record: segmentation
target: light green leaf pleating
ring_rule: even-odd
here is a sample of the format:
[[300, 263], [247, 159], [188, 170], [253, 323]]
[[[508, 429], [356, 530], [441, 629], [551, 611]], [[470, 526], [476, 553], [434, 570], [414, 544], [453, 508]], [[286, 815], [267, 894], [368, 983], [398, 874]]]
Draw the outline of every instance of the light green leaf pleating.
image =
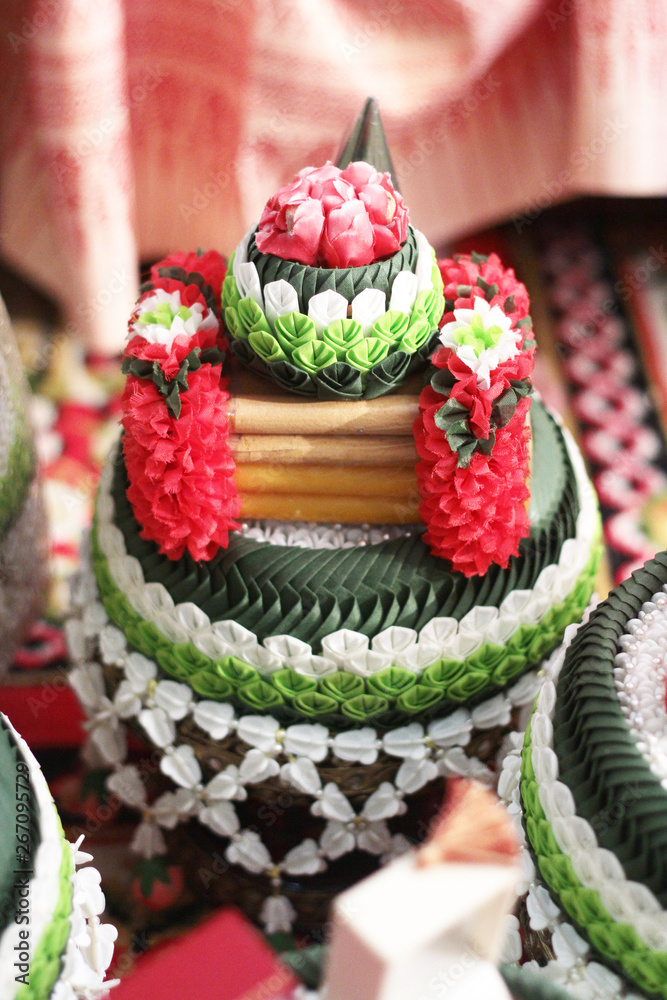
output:
[[376, 320], [371, 329], [371, 336], [380, 338], [390, 344], [396, 344], [406, 332], [409, 325], [409, 317], [403, 312], [396, 310], [389, 310]]
[[250, 297], [246, 297], [239, 301], [237, 309], [240, 320], [247, 333], [263, 331], [267, 333], [271, 332], [268, 322], [258, 303]]
[[429, 339], [433, 328], [430, 323], [425, 317], [417, 315], [412, 321], [408, 329], [400, 340], [400, 349], [405, 350], [407, 354], [412, 354], [419, 350]]
[[263, 330], [253, 330], [248, 337], [248, 341], [253, 349], [260, 358], [267, 363], [278, 361], [286, 360], [286, 356], [279, 343], [275, 337], [270, 333]]
[[418, 294], [413, 307], [412, 314], [413, 319], [420, 315], [424, 316], [428, 320], [431, 329], [435, 329], [438, 325], [444, 311], [444, 298], [441, 294], [432, 289], [424, 289]]
[[433, 253], [434, 266], [432, 267], [431, 280], [433, 288], [438, 295], [442, 296], [444, 291], [444, 282], [439, 268], [436, 262], [435, 253]]
[[290, 356], [298, 348], [317, 338], [316, 328], [312, 320], [303, 314], [296, 312], [291, 312], [278, 317], [275, 321], [274, 328], [275, 335], [283, 350]]
[[232, 337], [236, 339], [247, 339], [247, 333], [240, 319], [236, 308], [229, 306], [224, 311], [225, 326]]
[[292, 357], [293, 362], [307, 372], [312, 373], [316, 372], [328, 366], [336, 361], [336, 354], [333, 348], [322, 341], [316, 340], [311, 340], [294, 351]]
[[362, 371], [367, 371], [387, 356], [389, 352], [389, 343], [385, 340], [375, 337], [367, 337], [362, 340], [352, 348], [346, 352], [345, 359], [348, 363]]
[[230, 272], [230, 268], [223, 282], [222, 288], [221, 301], [222, 309], [224, 310], [229, 307], [237, 307], [240, 300], [240, 295], [238, 291], [236, 280]]
[[334, 349], [338, 360], [343, 360], [347, 351], [359, 343], [363, 337], [362, 326], [355, 320], [348, 318], [347, 319], [337, 320], [330, 324], [322, 333], [323, 341]]

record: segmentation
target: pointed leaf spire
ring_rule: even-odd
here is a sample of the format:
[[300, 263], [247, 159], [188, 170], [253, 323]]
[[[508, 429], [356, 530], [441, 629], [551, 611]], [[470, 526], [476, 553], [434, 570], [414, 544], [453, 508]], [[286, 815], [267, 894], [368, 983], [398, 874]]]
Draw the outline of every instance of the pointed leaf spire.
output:
[[388, 146], [380, 114], [378, 100], [374, 97], [369, 97], [337, 159], [337, 165], [343, 169], [351, 162], [361, 160], [371, 163], [379, 172], [389, 172], [395, 189], [399, 190], [395, 172]]

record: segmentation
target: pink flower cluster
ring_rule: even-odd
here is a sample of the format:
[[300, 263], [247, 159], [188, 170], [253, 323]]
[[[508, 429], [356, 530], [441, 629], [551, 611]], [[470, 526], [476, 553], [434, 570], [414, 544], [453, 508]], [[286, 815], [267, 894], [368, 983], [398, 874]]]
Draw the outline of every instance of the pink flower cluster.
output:
[[409, 219], [407, 209], [400, 194], [394, 189], [389, 173], [382, 174], [366, 162], [356, 161], [343, 170], [329, 162], [320, 168], [308, 167], [301, 170], [293, 182], [280, 190], [266, 205], [261, 217], [255, 239], [259, 251], [308, 265], [332, 268], [354, 267], [369, 264], [394, 254], [407, 239]]

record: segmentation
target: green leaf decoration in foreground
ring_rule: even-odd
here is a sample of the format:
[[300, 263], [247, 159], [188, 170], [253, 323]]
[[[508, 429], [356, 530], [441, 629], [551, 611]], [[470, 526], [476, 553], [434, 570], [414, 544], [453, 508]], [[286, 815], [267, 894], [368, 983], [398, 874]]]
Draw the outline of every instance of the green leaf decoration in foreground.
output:
[[242, 340], [246, 338], [247, 334], [238, 314], [238, 308], [231, 306], [226, 306], [224, 313], [225, 324], [230, 335], [236, 340]]
[[248, 336], [251, 332], [263, 331], [267, 333], [271, 332], [268, 322], [262, 310], [256, 301], [249, 297], [241, 299], [238, 304], [237, 309], [239, 319]]
[[387, 355], [389, 351], [389, 343], [377, 337], [366, 337], [359, 344], [352, 348], [346, 353], [345, 360], [361, 371], [368, 371], [376, 364], [384, 359]]
[[326, 367], [336, 361], [336, 354], [333, 348], [322, 341], [313, 340], [308, 342], [294, 351], [293, 356], [294, 361], [304, 370], [310, 373], [314, 373]]
[[323, 332], [323, 341], [334, 349], [338, 360], [342, 360], [345, 356], [346, 352], [359, 343], [363, 338], [362, 327], [358, 322], [349, 318], [335, 321], [328, 326]]
[[406, 332], [408, 328], [410, 321], [409, 317], [403, 312], [396, 310], [390, 310], [376, 320], [371, 329], [371, 336], [386, 341], [389, 345], [398, 343]]
[[416, 297], [412, 312], [412, 317], [415, 318], [420, 315], [424, 316], [428, 322], [431, 329], [437, 327], [444, 312], [444, 300], [441, 294], [437, 294], [433, 288], [431, 289], [423, 289]]
[[364, 394], [364, 387], [361, 372], [356, 368], [346, 362], [340, 361], [326, 367], [316, 374], [318, 398], [323, 400], [332, 399], [345, 399], [350, 400], [361, 399]]
[[236, 281], [231, 273], [231, 266], [223, 282], [221, 297], [221, 305], [223, 312], [230, 307], [237, 307], [241, 297], [239, 293]]
[[249, 333], [248, 342], [259, 357], [266, 363], [286, 360], [286, 356], [279, 342], [271, 333], [261, 330], [256, 330]]
[[316, 328], [312, 320], [300, 313], [292, 312], [277, 317], [274, 324], [274, 331], [276, 338], [287, 355], [291, 355], [296, 349], [317, 338]]
[[431, 334], [431, 325], [427, 319], [418, 315], [412, 322], [400, 340], [400, 347], [409, 354], [413, 354], [429, 341]]

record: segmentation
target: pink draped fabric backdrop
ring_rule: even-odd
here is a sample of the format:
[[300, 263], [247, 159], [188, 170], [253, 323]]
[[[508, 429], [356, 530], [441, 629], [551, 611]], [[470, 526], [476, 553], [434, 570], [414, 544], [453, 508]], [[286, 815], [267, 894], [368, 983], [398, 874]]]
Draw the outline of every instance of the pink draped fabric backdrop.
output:
[[136, 288], [136, 263], [176, 249], [216, 248], [229, 255], [271, 194], [304, 165], [332, 157], [368, 94], [378, 96], [399, 180], [415, 222], [434, 244], [510, 216], [522, 230], [548, 205], [581, 193], [653, 195], [667, 192], [667, 10], [662, 0], [469, 0], [316, 0], [173, 0], [168, 4], [135, 0], [6, 0], [0, 13], [3, 56], [0, 77], [4, 113], [0, 121], [0, 250], [5, 259], [61, 300], [69, 324], [94, 351], [119, 351]]

